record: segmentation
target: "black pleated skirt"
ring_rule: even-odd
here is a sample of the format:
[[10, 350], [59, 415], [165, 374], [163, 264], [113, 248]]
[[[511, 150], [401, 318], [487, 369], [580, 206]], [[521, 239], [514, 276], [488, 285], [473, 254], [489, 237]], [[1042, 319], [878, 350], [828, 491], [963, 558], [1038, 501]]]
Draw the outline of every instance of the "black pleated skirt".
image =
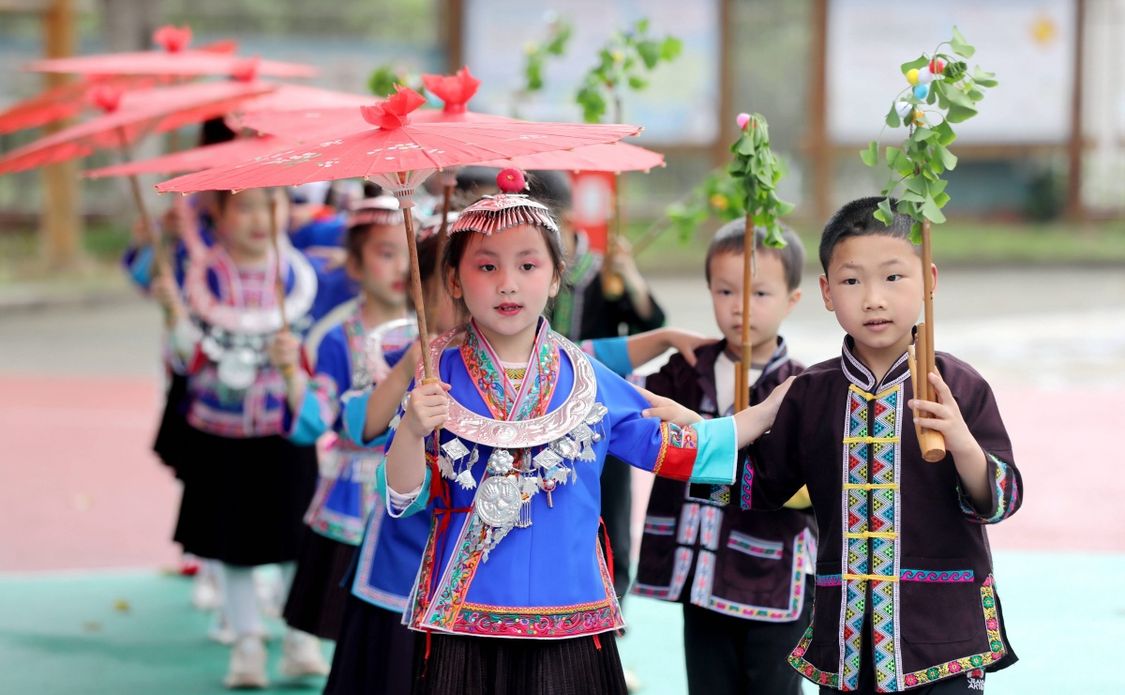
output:
[[325, 695], [410, 695], [414, 678], [415, 634], [402, 624], [401, 613], [377, 607], [348, 593], [341, 627], [335, 650], [330, 674], [324, 691]]
[[427, 636], [419, 634], [415, 650], [416, 676], [414, 695], [609, 695], [626, 695], [627, 691], [620, 659], [613, 633], [602, 633], [597, 640], [590, 636], [560, 640], [550, 640], [465, 637], [434, 633], [431, 637], [429, 658], [425, 657]]
[[177, 478], [182, 478], [181, 472], [185, 463], [184, 456], [190, 436], [185, 410], [187, 394], [187, 380], [186, 376], [172, 372], [165, 396], [165, 404], [152, 449], [166, 466], [170, 466]]
[[336, 640], [340, 631], [347, 598], [350, 593], [349, 570], [358, 548], [320, 535], [306, 526], [292, 586], [283, 613], [284, 619], [290, 627], [329, 640]]
[[317, 477], [317, 463], [315, 447], [299, 447], [280, 436], [241, 439], [216, 436], [189, 426], [182, 456], [187, 463], [178, 469], [183, 482], [183, 493], [174, 540], [182, 545], [184, 552], [238, 566], [253, 566], [296, 560], [305, 529], [303, 517], [314, 493]]

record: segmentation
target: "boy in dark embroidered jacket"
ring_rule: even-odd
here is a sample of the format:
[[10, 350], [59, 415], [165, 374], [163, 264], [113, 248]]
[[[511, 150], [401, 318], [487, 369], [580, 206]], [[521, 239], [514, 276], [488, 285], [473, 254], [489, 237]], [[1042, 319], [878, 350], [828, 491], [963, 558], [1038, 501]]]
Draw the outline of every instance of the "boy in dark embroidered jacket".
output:
[[[873, 217], [880, 198], [865, 198], [845, 205], [827, 224], [820, 245], [822, 299], [847, 333], [841, 356], [811, 367], [794, 380], [769, 434], [754, 443], [743, 470], [741, 497], [744, 508], [776, 509], [803, 484], [807, 484], [820, 531], [814, 618], [804, 637], [788, 658], [791, 665], [821, 687], [821, 692], [892, 692], [959, 693], [983, 690], [984, 672], [1004, 668], [1017, 660], [1005, 634], [984, 525], [1008, 518], [1022, 503], [1022, 481], [1013, 461], [1012, 448], [989, 385], [969, 365], [945, 353], [936, 354], [937, 371], [929, 375], [939, 401], [914, 401], [906, 355], [922, 301], [922, 271], [936, 273], [936, 267], [922, 269], [909, 238], [910, 221], [898, 214], [889, 228]], [[921, 458], [912, 420], [944, 435], [948, 454], [942, 462], [928, 463]]]
[[[648, 505], [634, 594], [683, 603], [685, 655], [689, 692], [717, 695], [753, 692], [799, 695], [801, 678], [784, 661], [790, 649], [798, 642], [812, 612], [806, 584], [815, 547], [815, 525], [809, 512], [793, 509], [771, 512], [741, 510], [736, 496], [732, 503], [730, 486], [696, 485], [657, 477]], [[717, 232], [707, 251], [705, 274], [717, 324], [725, 339], [695, 350], [696, 366], [692, 366], [680, 355], [674, 355], [659, 372], [648, 377], [645, 386], [656, 395], [668, 397], [708, 418], [726, 415], [733, 410], [735, 365], [741, 334], [745, 221], [736, 219]], [[803, 368], [789, 357], [785, 341], [777, 335], [781, 323], [798, 301], [804, 250], [798, 237], [789, 229], [783, 234], [788, 245], [781, 249], [763, 248], [763, 231], [754, 234], [758, 252], [753, 296], [751, 338], [754, 346], [751, 403], [759, 403], [780, 383]]]

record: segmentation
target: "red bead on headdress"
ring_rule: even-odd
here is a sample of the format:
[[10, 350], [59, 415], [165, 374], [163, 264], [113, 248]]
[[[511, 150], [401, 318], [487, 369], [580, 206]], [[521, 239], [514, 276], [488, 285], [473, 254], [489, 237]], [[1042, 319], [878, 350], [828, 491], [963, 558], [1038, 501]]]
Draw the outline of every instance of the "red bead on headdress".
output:
[[449, 236], [462, 231], [472, 231], [488, 235], [522, 225], [537, 226], [557, 234], [560, 230], [548, 207], [529, 197], [518, 192], [526, 189], [527, 185], [523, 175], [518, 169], [509, 168], [501, 171], [497, 178], [497, 185], [502, 193], [494, 196], [485, 196], [462, 211], [455, 223], [450, 226], [448, 232]]

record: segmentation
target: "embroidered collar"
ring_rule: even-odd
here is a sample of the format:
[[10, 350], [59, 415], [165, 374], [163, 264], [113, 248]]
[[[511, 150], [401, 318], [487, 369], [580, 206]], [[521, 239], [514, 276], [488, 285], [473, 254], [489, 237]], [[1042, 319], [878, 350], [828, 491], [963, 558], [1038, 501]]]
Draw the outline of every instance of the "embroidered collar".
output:
[[494, 350], [475, 322], [470, 321], [461, 350], [462, 358], [476, 389], [496, 420], [524, 420], [545, 415], [557, 383], [559, 363], [559, 349], [556, 341], [550, 338], [551, 330], [546, 319], [540, 318], [535, 339], [525, 371], [525, 375], [518, 389], [514, 387]]
[[[701, 347], [696, 353], [697, 362], [694, 368], [698, 375], [698, 382], [705, 396], [710, 399], [712, 403], [717, 403], [717, 395], [715, 385], [715, 366], [719, 356], [725, 352], [729, 342], [724, 338], [716, 343]], [[776, 348], [764, 366], [755, 384], [756, 385], [769, 375], [789, 362], [787, 344], [782, 336], [778, 336]]]
[[[282, 324], [273, 289], [276, 278], [273, 262], [269, 264], [262, 297], [262, 308], [249, 308], [244, 305], [237, 267], [220, 245], [216, 245], [198, 262], [189, 263], [185, 280], [185, 290], [192, 313], [206, 324], [236, 334], [269, 334], [280, 330]], [[286, 314], [291, 321], [305, 316], [311, 308], [317, 292], [317, 274], [302, 253], [286, 246], [282, 251], [282, 277], [287, 277], [288, 271], [292, 271], [294, 282], [285, 299]], [[214, 270], [219, 281], [218, 296], [208, 283], [208, 270]]]
[[851, 383], [864, 390], [870, 392], [901, 383], [909, 377], [909, 370], [906, 351], [893, 363], [881, 381], [877, 383], [874, 375], [854, 353], [854, 339], [850, 336], [845, 336], [843, 343], [841, 363], [844, 374]]
[[361, 389], [382, 381], [391, 370], [385, 356], [386, 352], [406, 347], [416, 338], [417, 333], [415, 320], [409, 317], [386, 321], [367, 332], [361, 320], [363, 304], [362, 296], [356, 300], [355, 307], [343, 324], [351, 363], [352, 383], [350, 388]]

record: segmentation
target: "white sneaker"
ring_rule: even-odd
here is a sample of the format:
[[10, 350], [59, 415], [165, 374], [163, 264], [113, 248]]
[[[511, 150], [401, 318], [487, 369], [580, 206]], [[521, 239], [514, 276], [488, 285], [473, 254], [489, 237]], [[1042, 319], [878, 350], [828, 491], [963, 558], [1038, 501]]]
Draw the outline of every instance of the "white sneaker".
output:
[[627, 691], [630, 693], [639, 692], [642, 688], [642, 682], [636, 673], [631, 669], [626, 667], [623, 670]]
[[202, 611], [218, 610], [221, 606], [221, 595], [215, 578], [208, 572], [200, 571], [193, 580], [192, 597], [192, 603], [195, 608]]
[[239, 638], [232, 649], [227, 676], [224, 680], [224, 685], [230, 689], [260, 689], [268, 686], [268, 680], [266, 672], [267, 655], [262, 638], [255, 636], [245, 636]]
[[213, 641], [225, 646], [230, 646], [234, 644], [236, 640], [236, 635], [225, 618], [222, 610], [213, 611], [212, 620], [207, 633], [208, 638]]
[[265, 569], [257, 570], [253, 573], [255, 588], [259, 606], [265, 616], [273, 618], [280, 618], [282, 614], [287, 597], [287, 591], [281, 578], [275, 568], [271, 567]]
[[320, 641], [312, 635], [291, 629], [286, 632], [283, 641], [283, 654], [280, 666], [281, 674], [287, 678], [299, 678], [309, 676], [327, 676], [330, 670], [330, 665], [326, 660], [321, 650]]

